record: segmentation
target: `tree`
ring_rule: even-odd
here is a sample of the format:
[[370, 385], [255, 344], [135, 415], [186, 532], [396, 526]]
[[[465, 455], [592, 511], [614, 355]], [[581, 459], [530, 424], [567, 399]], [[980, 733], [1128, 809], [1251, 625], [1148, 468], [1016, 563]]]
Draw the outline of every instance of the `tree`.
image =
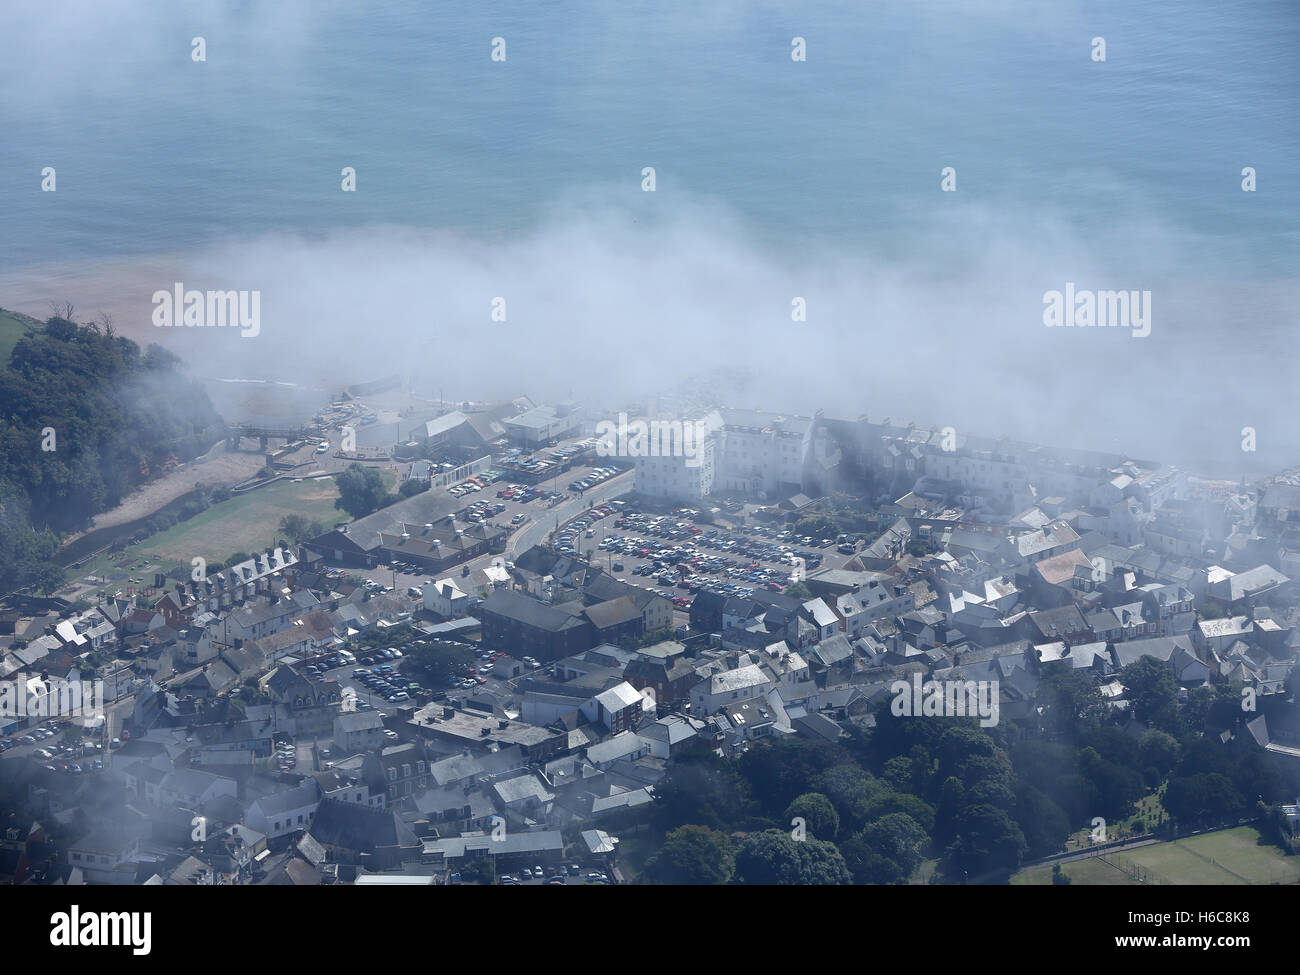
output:
[[401, 498], [405, 499], [428, 490], [430, 486], [429, 482], [424, 481], [417, 479], [409, 479], [404, 481], [399, 489], [399, 494]]
[[725, 761], [707, 749], [699, 748], [681, 755], [656, 786], [651, 817], [662, 829], [672, 829], [694, 823], [730, 833], [755, 812], [748, 784], [731, 763]]
[[825, 795], [818, 793], [806, 793], [797, 797], [786, 809], [783, 820], [791, 824], [795, 818], [802, 818], [805, 822], [808, 834], [823, 839], [832, 839], [838, 834], [840, 819], [835, 807]]
[[1108, 712], [1108, 708], [1095, 681], [1082, 670], [1055, 670], [1044, 677], [1040, 687], [1039, 700], [1043, 708], [1041, 721], [1048, 734], [1075, 740], [1082, 734], [1099, 726]]
[[831, 767], [843, 764], [847, 757], [842, 749], [834, 744], [791, 736], [787, 738], [768, 738], [750, 748], [740, 759], [739, 768], [766, 812], [773, 816], [781, 815], [789, 803], [804, 792], [826, 790], [812, 787], [813, 778]]
[[1189, 776], [1170, 778], [1163, 800], [1164, 809], [1181, 825], [1188, 826], [1218, 825], [1244, 815], [1246, 804], [1244, 798], [1227, 777], [1217, 773], [1200, 773]]
[[867, 811], [869, 817], [873, 819], [884, 817], [894, 814], [905, 814], [927, 832], [933, 829], [936, 815], [935, 810], [919, 797], [911, 794], [898, 792], [883, 792], [870, 802]]
[[336, 481], [340, 496], [335, 502], [335, 506], [345, 511], [355, 519], [363, 517], [390, 503], [393, 499], [387, 493], [382, 476], [378, 470], [353, 462], [347, 469], [337, 476]]
[[1119, 675], [1127, 696], [1132, 705], [1134, 715], [1138, 720], [1176, 735], [1182, 732], [1182, 721], [1177, 705], [1178, 686], [1171, 671], [1162, 663], [1154, 658], [1145, 656], [1123, 668]]
[[873, 801], [887, 791], [883, 783], [855, 764], [841, 763], [824, 770], [809, 779], [810, 791], [825, 795], [833, 803], [839, 815], [841, 824], [845, 829], [858, 829], [870, 816]]
[[1070, 831], [1070, 821], [1060, 806], [1040, 790], [1031, 786], [1023, 786], [1017, 796], [1016, 816], [1027, 845], [1027, 857], [1039, 858], [1058, 852], [1063, 848]]
[[1181, 753], [1181, 749], [1176, 739], [1167, 733], [1156, 729], [1150, 729], [1142, 737], [1139, 744], [1139, 760], [1141, 768], [1154, 770], [1161, 780], [1170, 773], [1177, 764]]
[[1145, 790], [1142, 777], [1134, 769], [1103, 759], [1091, 746], [1080, 750], [1078, 754], [1079, 772], [1095, 787], [1098, 805], [1093, 815], [1100, 815], [1112, 822], [1127, 818], [1133, 811], [1133, 805], [1143, 794]]
[[903, 813], [891, 813], [871, 823], [840, 847], [856, 884], [894, 884], [906, 882], [921, 861], [920, 846], [929, 839], [926, 832], [914, 819]]
[[61, 534], [84, 528], [94, 515], [116, 505], [136, 486], [207, 449], [221, 423], [203, 389], [179, 371], [176, 361], [144, 361], [137, 345], [100, 326], [80, 326], [70, 319], [76, 310], [67, 302], [54, 306], [55, 313], [42, 328], [32, 328], [17, 340], [0, 372], [0, 506], [0, 592], [35, 584], [37, 591], [52, 591], [62, 579], [55, 555]]
[[823, 514], [811, 514], [800, 518], [794, 523], [793, 530], [795, 535], [812, 537], [816, 539], [825, 538], [835, 539], [839, 530], [837, 522], [831, 517]]
[[672, 885], [719, 885], [729, 883], [735, 868], [735, 847], [727, 834], [704, 826], [689, 824], [670, 831], [661, 849], [646, 861], [644, 876], [650, 883]]
[[751, 834], [744, 839], [736, 853], [736, 883], [751, 885], [847, 885], [852, 883], [852, 877], [842, 855], [833, 842], [811, 838], [797, 842], [787, 831], [774, 829]]
[[803, 582], [799, 581], [786, 586], [782, 591], [783, 595], [794, 597], [807, 600], [813, 598], [813, 594]]
[[1027, 849], [1027, 844], [1019, 826], [1002, 810], [986, 804], [976, 804], [961, 809], [956, 816], [955, 829], [957, 839], [947, 851], [941, 868], [945, 877], [952, 881], [964, 878], [970, 879], [992, 871], [1009, 874], [1019, 867]]
[[324, 527], [320, 521], [309, 519], [305, 515], [295, 513], [284, 516], [280, 522], [280, 532], [295, 543], [324, 535]]

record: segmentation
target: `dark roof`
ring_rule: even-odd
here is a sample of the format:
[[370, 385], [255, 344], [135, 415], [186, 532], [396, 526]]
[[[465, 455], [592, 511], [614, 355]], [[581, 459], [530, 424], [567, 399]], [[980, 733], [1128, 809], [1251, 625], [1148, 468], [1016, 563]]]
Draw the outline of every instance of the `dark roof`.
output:
[[585, 625], [582, 619], [562, 609], [546, 605], [525, 594], [510, 590], [503, 590], [493, 594], [486, 600], [481, 609], [483, 615], [495, 614], [538, 629], [554, 632]]
[[1078, 608], [1072, 604], [1048, 610], [1038, 611], [1029, 614], [1030, 621], [1043, 636], [1053, 639], [1072, 633], [1078, 633], [1087, 630], [1087, 625]]
[[641, 618], [641, 611], [634, 601], [628, 596], [622, 596], [615, 599], [609, 600], [590, 607], [586, 611], [587, 617], [597, 629], [604, 629], [633, 621]]
[[416, 836], [399, 818], [395, 812], [371, 808], [355, 803], [326, 798], [321, 801], [309, 832], [316, 841], [322, 844], [360, 852], [373, 852], [377, 849], [388, 847], [411, 847], [419, 845]]

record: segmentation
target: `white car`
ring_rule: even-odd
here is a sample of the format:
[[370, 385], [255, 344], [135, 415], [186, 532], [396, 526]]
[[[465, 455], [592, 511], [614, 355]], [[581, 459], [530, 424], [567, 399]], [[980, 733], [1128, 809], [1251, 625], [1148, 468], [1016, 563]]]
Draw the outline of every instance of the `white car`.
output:
[[318, 454], [326, 453], [329, 448], [328, 442], [318, 445], [315, 451]]

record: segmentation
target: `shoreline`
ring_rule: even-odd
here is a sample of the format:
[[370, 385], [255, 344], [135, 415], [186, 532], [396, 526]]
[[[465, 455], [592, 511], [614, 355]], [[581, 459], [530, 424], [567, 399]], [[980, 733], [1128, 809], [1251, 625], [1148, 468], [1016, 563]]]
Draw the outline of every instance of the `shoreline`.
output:
[[[229, 421], [243, 411], [258, 416], [301, 413], [304, 394], [327, 399], [329, 389], [367, 378], [349, 373], [349, 362], [337, 357], [329, 363], [329, 375], [307, 376], [300, 374], [310, 367], [295, 352], [316, 353], [320, 344], [284, 333], [266, 336], [267, 344], [245, 347], [243, 337], [233, 341], [221, 330], [158, 329], [152, 322], [154, 292], [174, 281], [201, 280], [210, 286], [222, 286], [222, 274], [214, 269], [229, 268], [237, 241], [216, 241], [191, 250], [39, 265], [0, 274], [0, 306], [44, 321], [50, 314], [49, 302], [72, 302], [79, 321], [93, 321], [107, 312], [117, 333], [145, 347], [155, 343], [180, 357], [195, 380], [201, 382], [214, 402], [220, 401]], [[1176, 466], [1194, 478], [1224, 485], [1259, 481], [1300, 465], [1300, 443], [1277, 443], [1275, 455], [1257, 461], [1254, 455], [1197, 456], [1195, 446], [1178, 454], [1142, 447], [1140, 435], [1124, 445], [1056, 435], [1012, 430], [1010, 426], [1033, 426], [1031, 417], [1014, 416], [1031, 422], [1008, 425], [1013, 439], [1055, 448], [1117, 454]], [[886, 410], [872, 403], [868, 415], [901, 417], [932, 412], [922, 402], [916, 410], [893, 402]], [[404, 228], [416, 240], [441, 233]], [[810, 414], [822, 404], [805, 401], [798, 412]], [[829, 414], [845, 416], [856, 411], [827, 408]], [[516, 384], [523, 389], [528, 381], [521, 376]], [[247, 390], [246, 396], [234, 392], [239, 386]], [[1188, 416], [1188, 429], [1198, 421]], [[1257, 405], [1241, 412], [1258, 412]], [[278, 235], [292, 240], [301, 235]], [[1166, 439], [1176, 446], [1179, 437]]]

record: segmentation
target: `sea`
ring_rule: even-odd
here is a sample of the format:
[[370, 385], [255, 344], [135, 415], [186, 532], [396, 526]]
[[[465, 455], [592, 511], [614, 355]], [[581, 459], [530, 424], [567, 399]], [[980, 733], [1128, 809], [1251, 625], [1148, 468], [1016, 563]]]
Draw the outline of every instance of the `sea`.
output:
[[[716, 382], [744, 406], [909, 419], [1171, 460], [1231, 478], [1300, 463], [1300, 425], [1294, 420], [1300, 297], [1300, 6], [1292, 0], [1229, 4], [1207, 0], [860, 0], [856, 2], [431, 2], [6, 2], [0, 6], [0, 306], [44, 317], [51, 301], [72, 300], [87, 318], [104, 309], [123, 333], [174, 346], [206, 380], [264, 379], [330, 386], [384, 374], [380, 350], [427, 385], [482, 399], [473, 378], [491, 370], [500, 392], [609, 401], [625, 389], [650, 397], [680, 381]], [[184, 275], [188, 287], [262, 287], [268, 316], [258, 340], [157, 330], [150, 321], [151, 295]], [[1152, 328], [1044, 329], [1044, 292], [1072, 289], [1151, 291]], [[488, 314], [497, 293], [519, 296], [509, 331]]]

